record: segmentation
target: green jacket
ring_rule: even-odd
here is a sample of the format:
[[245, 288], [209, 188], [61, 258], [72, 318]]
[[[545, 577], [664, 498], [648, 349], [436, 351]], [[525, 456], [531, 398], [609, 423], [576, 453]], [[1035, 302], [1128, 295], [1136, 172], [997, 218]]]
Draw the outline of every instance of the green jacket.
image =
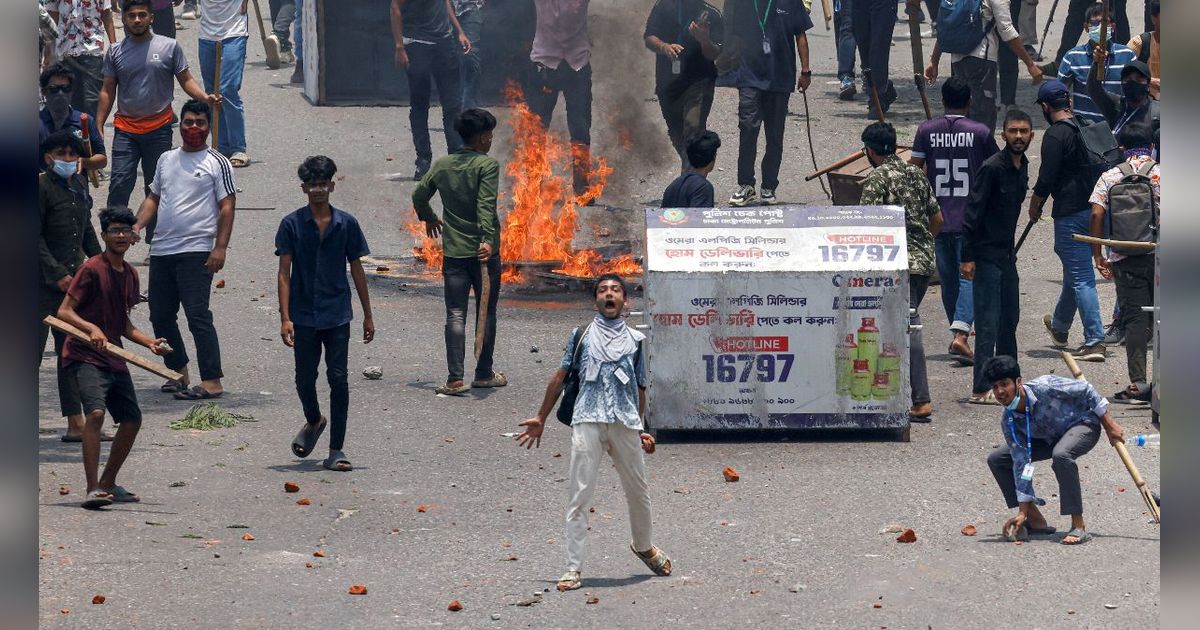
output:
[[430, 221], [438, 219], [429, 203], [435, 192], [439, 192], [442, 200], [444, 225], [442, 233], [444, 256], [454, 258], [473, 258], [477, 256], [479, 243], [486, 241], [492, 245], [493, 252], [498, 253], [500, 245], [499, 222], [497, 211], [497, 200], [499, 177], [499, 164], [497, 160], [474, 150], [465, 148], [437, 160], [418, 184], [412, 195], [412, 200], [420, 221]]
[[69, 182], [51, 171], [39, 174], [38, 185], [39, 229], [39, 255], [41, 284], [44, 289], [59, 291], [56, 284], [63, 276], [72, 275], [87, 258], [102, 253], [99, 241], [91, 223], [92, 200], [87, 188], [87, 181], [80, 175], [72, 176]]
[[936, 271], [934, 240], [930, 227], [933, 216], [941, 211], [924, 172], [893, 154], [889, 156], [865, 178], [860, 205], [897, 205], [905, 209], [907, 243], [910, 273], [932, 277]]

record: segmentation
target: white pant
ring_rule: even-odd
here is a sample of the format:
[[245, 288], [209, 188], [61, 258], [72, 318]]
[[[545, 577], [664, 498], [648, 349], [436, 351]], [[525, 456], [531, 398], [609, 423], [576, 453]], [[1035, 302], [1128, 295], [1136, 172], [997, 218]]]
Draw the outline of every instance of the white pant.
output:
[[620, 478], [627, 502], [634, 548], [641, 552], [651, 549], [651, 504], [639, 431], [630, 429], [621, 423], [598, 423], [586, 422], [573, 425], [572, 446], [568, 488], [569, 502], [566, 514], [565, 533], [567, 542], [568, 570], [581, 571], [586, 553], [588, 526], [588, 508], [595, 489], [602, 452], [608, 452]]

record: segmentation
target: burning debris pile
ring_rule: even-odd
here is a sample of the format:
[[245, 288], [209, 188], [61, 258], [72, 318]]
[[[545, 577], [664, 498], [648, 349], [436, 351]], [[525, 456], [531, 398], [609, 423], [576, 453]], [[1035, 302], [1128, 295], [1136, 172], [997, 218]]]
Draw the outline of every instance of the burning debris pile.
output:
[[[599, 198], [612, 171], [603, 157], [588, 165], [588, 186], [581, 195], [574, 194], [571, 172], [573, 162], [588, 159], [587, 154], [574, 148], [568, 141], [553, 135], [543, 128], [537, 115], [530, 110], [520, 87], [510, 82], [505, 92], [506, 103], [513, 109], [508, 121], [513, 130], [514, 147], [505, 169], [509, 182], [509, 189], [500, 193], [498, 206], [507, 210], [502, 218], [501, 257], [505, 263], [502, 282], [521, 282], [525, 280], [517, 263], [546, 262], [559, 264], [551, 270], [567, 275], [588, 278], [607, 273], [617, 273], [623, 276], [641, 275], [641, 265], [629, 254], [607, 260], [594, 249], [573, 249], [580, 209]], [[415, 221], [405, 226], [418, 239], [413, 253], [431, 270], [440, 270], [443, 257], [440, 242], [426, 236], [423, 223]]]

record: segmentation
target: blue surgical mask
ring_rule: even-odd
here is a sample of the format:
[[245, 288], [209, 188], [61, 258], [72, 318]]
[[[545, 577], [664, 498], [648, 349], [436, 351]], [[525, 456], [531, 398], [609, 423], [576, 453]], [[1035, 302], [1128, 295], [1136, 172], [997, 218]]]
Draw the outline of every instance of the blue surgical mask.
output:
[[65, 161], [54, 159], [53, 171], [64, 178], [68, 178], [77, 173], [78, 166], [78, 161]]
[[1020, 389], [1018, 389], [1012, 400], [1005, 406], [1008, 410], [1015, 413], [1019, 406], [1021, 398], [1020, 397]]
[[1088, 33], [1090, 41], [1097, 44], [1100, 42], [1101, 26], [1095, 26], [1090, 28]]

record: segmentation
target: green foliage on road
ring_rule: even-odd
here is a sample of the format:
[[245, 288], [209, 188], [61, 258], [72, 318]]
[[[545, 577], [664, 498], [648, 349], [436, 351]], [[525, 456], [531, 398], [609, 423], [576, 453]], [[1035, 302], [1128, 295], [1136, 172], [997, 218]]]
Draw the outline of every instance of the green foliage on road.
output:
[[226, 410], [212, 402], [194, 404], [183, 419], [170, 423], [169, 428], [173, 430], [191, 429], [205, 431], [220, 428], [230, 428], [247, 421], [254, 421], [253, 416], [237, 414]]

